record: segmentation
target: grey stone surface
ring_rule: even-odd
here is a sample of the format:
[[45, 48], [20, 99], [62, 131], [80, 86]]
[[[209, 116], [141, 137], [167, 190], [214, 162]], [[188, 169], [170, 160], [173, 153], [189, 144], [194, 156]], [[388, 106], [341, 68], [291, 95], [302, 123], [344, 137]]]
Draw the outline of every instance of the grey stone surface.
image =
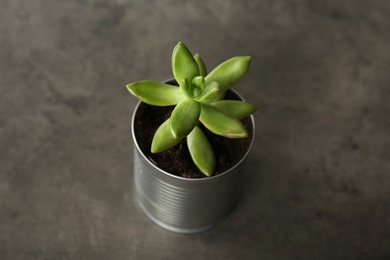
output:
[[[0, 259], [390, 259], [390, 2], [386, 0], [274, 1], [234, 1], [230, 0], [192, 1], [155, 1], [96, 0], [46, 1], [0, 0]], [[172, 49], [180, 39], [193, 51], [201, 53], [209, 68], [234, 55], [252, 55], [251, 70], [236, 89], [250, 102], [259, 108], [255, 116], [257, 128], [256, 142], [248, 161], [252, 165], [245, 177], [246, 191], [238, 207], [226, 221], [212, 230], [194, 235], [179, 235], [159, 228], [146, 218], [133, 199], [132, 160], [132, 144], [130, 132], [130, 117], [137, 101], [126, 92], [124, 84], [141, 79], [160, 80], [171, 77], [170, 58]]]

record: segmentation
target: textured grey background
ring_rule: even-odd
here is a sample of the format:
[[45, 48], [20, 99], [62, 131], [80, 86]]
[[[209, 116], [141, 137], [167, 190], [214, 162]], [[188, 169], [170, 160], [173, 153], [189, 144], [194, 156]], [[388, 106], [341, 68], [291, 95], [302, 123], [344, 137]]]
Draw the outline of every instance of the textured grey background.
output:
[[[153, 1], [98, 0], [46, 1], [0, 0], [0, 259], [390, 259], [390, 4], [388, 0], [271, 1], [267, 0]], [[236, 89], [250, 102], [259, 108], [255, 116], [257, 128], [256, 142], [248, 161], [252, 165], [246, 177], [246, 191], [236, 211], [217, 228], [196, 235], [180, 235], [160, 229], [146, 218], [133, 200], [132, 161], [132, 144], [130, 132], [130, 117], [137, 101], [126, 92], [125, 84], [142, 79], [162, 80], [171, 77], [170, 60], [171, 51], [180, 39], [193, 51], [201, 53], [210, 69], [233, 55], [249, 55], [253, 57], [250, 71]]]

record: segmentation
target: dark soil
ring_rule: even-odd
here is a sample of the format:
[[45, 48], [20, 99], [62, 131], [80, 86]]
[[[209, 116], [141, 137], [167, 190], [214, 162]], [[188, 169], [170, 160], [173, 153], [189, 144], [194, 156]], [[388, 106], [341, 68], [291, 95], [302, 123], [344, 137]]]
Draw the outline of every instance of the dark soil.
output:
[[[134, 130], [137, 141], [143, 153], [155, 164], [160, 168], [172, 174], [183, 177], [190, 178], [199, 178], [206, 177], [195, 165], [190, 157], [185, 138], [173, 147], [160, 153], [154, 154], [150, 152], [151, 145], [154, 134], [159, 126], [169, 117], [174, 107], [161, 107], [153, 106], [141, 103], [136, 114]], [[237, 164], [243, 157], [249, 148], [253, 133], [250, 117], [242, 120], [249, 134], [248, 138], [233, 139], [222, 137], [214, 134], [202, 126], [203, 131], [207, 136], [213, 148], [217, 160], [216, 169], [213, 175], [219, 174], [229, 169]], [[231, 99], [235, 100], [240, 99], [232, 92], [228, 92], [225, 99]]]

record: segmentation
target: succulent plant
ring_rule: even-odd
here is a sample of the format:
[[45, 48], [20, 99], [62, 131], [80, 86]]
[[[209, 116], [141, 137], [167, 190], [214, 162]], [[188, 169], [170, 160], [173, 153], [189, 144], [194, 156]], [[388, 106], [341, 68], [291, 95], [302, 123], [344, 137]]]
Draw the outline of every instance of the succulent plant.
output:
[[147, 104], [157, 106], [175, 106], [169, 118], [159, 126], [153, 137], [151, 148], [151, 153], [158, 153], [174, 146], [184, 138], [186, 138], [188, 148], [193, 161], [200, 171], [207, 176], [211, 176], [215, 170], [216, 160], [212, 147], [199, 125], [202, 124], [214, 134], [230, 138], [244, 138], [249, 135], [240, 120], [249, 116], [257, 110], [254, 106], [243, 101], [231, 100], [223, 100], [224, 96], [227, 90], [233, 87], [246, 73], [250, 65], [251, 57], [247, 56], [237, 56], [229, 59], [219, 65], [208, 74], [204, 63], [199, 54], [192, 55], [188, 48], [180, 41], [174, 49], [172, 55], [172, 74], [180, 87], [149, 80], [143, 80], [126, 85], [129, 92], [137, 98]]

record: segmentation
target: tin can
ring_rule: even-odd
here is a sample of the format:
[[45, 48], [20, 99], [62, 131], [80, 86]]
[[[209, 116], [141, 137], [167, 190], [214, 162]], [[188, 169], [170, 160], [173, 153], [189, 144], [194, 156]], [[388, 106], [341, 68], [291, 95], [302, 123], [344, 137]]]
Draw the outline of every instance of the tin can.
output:
[[[134, 119], [141, 102], [139, 102], [134, 111], [132, 122], [132, 133], [134, 144], [134, 173], [135, 195], [136, 200], [139, 204], [145, 214], [154, 222], [165, 229], [179, 233], [197, 233], [211, 228], [215, 226], [225, 219], [232, 211], [238, 200], [240, 192], [240, 179], [243, 175], [244, 167], [244, 161], [248, 154], [252, 146], [254, 139], [255, 127], [253, 115], [251, 118], [253, 130], [251, 143], [245, 155], [235, 166], [228, 170], [215, 176], [193, 179], [180, 177], [169, 173], [159, 168], [143, 154], [135, 137], [134, 128]], [[240, 94], [234, 92], [241, 98]]]

